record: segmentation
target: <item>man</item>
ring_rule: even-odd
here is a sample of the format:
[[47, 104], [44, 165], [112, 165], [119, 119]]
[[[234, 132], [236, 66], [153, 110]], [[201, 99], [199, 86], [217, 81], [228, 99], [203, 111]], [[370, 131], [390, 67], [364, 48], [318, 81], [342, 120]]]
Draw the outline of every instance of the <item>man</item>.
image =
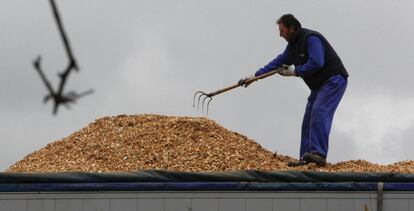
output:
[[[273, 70], [279, 68], [278, 73], [283, 76], [292, 76], [301, 77], [310, 89], [311, 91], [306, 107], [302, 125], [300, 153], [299, 161], [287, 163], [290, 166], [299, 166], [314, 163], [320, 166], [325, 166], [328, 151], [329, 135], [335, 111], [346, 89], [348, 74], [341, 60], [335, 51], [323, 35], [318, 32], [308, 29], [302, 28], [300, 23], [292, 14], [285, 14], [279, 18], [277, 22], [280, 34], [288, 43], [284, 51], [268, 64], [256, 72], [254, 76], [258, 76]], [[247, 87], [246, 80], [252, 77], [252, 76], [239, 80], [239, 85]]]

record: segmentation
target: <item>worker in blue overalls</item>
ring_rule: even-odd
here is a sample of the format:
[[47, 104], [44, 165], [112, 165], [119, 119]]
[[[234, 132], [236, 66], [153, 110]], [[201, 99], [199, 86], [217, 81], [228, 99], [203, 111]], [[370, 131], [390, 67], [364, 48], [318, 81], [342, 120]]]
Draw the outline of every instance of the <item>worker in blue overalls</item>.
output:
[[292, 14], [285, 14], [279, 18], [277, 22], [280, 34], [288, 43], [286, 48], [283, 53], [279, 55], [268, 64], [259, 70], [252, 76], [244, 78], [239, 81], [239, 85], [247, 87], [246, 80], [279, 68], [279, 74], [283, 76], [292, 76], [301, 77], [310, 89], [311, 93], [308, 99], [303, 120], [302, 127], [300, 153], [299, 161], [287, 163], [290, 166], [299, 166], [314, 163], [320, 166], [325, 166], [328, 151], [329, 135], [335, 111], [346, 89], [348, 74], [340, 58], [324, 36], [318, 32], [308, 29], [302, 28], [300, 23]]

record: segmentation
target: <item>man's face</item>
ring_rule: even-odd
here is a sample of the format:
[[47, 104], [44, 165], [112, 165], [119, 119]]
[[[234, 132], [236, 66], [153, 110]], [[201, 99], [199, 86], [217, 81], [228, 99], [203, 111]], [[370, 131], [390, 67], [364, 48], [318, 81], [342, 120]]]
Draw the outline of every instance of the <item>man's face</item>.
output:
[[291, 38], [294, 32], [294, 28], [292, 27], [289, 28], [284, 25], [283, 23], [279, 23], [278, 25], [279, 29], [280, 37], [282, 37], [287, 41]]

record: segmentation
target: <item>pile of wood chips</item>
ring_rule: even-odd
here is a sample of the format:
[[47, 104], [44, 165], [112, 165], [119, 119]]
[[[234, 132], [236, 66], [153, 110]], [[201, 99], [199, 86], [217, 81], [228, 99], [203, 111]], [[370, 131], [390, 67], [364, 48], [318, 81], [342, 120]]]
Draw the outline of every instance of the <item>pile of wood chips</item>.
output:
[[414, 161], [408, 161], [387, 165], [374, 164], [361, 160], [342, 162], [333, 165], [329, 164], [322, 168], [312, 164], [301, 167], [292, 168], [287, 166], [287, 162], [296, 160], [291, 157], [275, 154], [263, 148], [258, 144], [245, 136], [228, 130], [209, 119], [197, 117], [175, 117], [156, 115], [120, 115], [120, 116], [100, 118], [86, 127], [61, 140], [49, 144], [45, 147], [28, 155], [7, 169], [6, 172], [66, 172], [70, 171], [97, 172], [131, 171], [157, 169], [196, 172], [229, 171], [252, 169], [259, 170], [311, 170], [335, 172], [340, 171], [363, 172], [395, 172], [414, 173]]

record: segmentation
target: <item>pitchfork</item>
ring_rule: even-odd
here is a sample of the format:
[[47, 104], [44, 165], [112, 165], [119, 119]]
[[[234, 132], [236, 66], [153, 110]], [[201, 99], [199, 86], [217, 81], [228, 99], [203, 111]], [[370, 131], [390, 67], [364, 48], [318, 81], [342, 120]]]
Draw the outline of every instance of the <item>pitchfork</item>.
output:
[[[199, 91], [195, 92], [193, 99], [193, 107], [195, 107], [195, 102], [197, 97], [197, 109], [198, 111], [200, 107], [200, 101], [202, 105], [201, 108], [201, 112], [204, 112], [204, 106], [207, 101], [206, 112], [208, 116], [208, 111], [209, 105], [212, 100], [213, 95], [214, 96], [233, 89], [242, 86], [246, 87], [250, 85], [252, 83], [260, 79], [262, 79], [270, 76], [273, 75], [286, 68], [287, 67], [279, 67], [279, 68], [269, 72], [256, 77], [254, 77], [245, 81], [243, 85], [239, 85], [238, 83], [228, 87], [209, 93], [206, 93], [202, 91]], [[197, 96], [197, 94], [198, 95], [198, 99]]]

